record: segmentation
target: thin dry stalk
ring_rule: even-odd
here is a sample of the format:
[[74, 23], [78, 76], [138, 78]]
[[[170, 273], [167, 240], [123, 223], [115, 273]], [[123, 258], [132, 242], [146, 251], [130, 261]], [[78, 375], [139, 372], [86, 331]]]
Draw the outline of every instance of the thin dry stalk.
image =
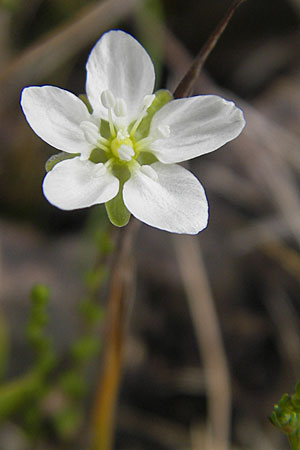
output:
[[98, 385], [94, 407], [92, 422], [92, 450], [110, 450], [112, 447], [115, 418], [115, 410], [121, 375], [122, 360], [125, 341], [125, 333], [132, 290], [133, 280], [132, 249], [132, 241], [139, 225], [139, 222], [132, 218], [128, 226], [120, 231], [115, 252], [115, 257], [112, 264], [107, 303], [107, 310], [105, 348], [105, 352], [103, 358], [103, 366]]
[[206, 42], [203, 46], [198, 54], [194, 60], [192, 65], [188, 71], [175, 90], [174, 95], [175, 98], [180, 98], [189, 96], [197, 79], [198, 79], [202, 68], [207, 58], [210, 54], [214, 48], [219, 39], [226, 28], [236, 10], [245, 0], [235, 0], [224, 16], [219, 23], [214, 31]]
[[208, 448], [216, 450], [228, 450], [231, 413], [231, 388], [229, 372], [220, 329], [212, 295], [205, 268], [202, 258], [199, 243], [196, 237], [186, 236], [183, 235], [174, 237], [174, 243], [178, 262], [185, 289], [199, 348], [203, 362], [204, 376], [206, 381], [208, 398], [208, 414], [210, 422], [212, 439], [212, 446]]
[[[278, 214], [264, 218], [259, 219], [234, 232], [231, 237], [231, 245], [234, 251], [239, 255], [251, 252], [257, 248], [264, 248], [269, 245], [286, 238], [290, 237], [290, 229], [285, 219], [281, 215]], [[294, 227], [297, 227], [298, 232], [300, 235], [299, 212], [293, 212], [295, 213], [290, 215], [290, 221], [294, 220]]]
[[299, 376], [300, 366], [300, 357], [299, 353], [300, 343], [299, 325], [298, 314], [294, 307], [290, 298], [282, 288], [274, 276], [271, 275], [267, 281], [268, 283], [268, 290], [267, 295], [264, 296], [264, 301], [270, 316], [277, 329], [276, 336], [278, 340], [279, 347], [283, 361], [286, 361], [291, 369], [295, 380], [297, 380]]
[[[261, 114], [261, 113], [239, 98], [235, 97], [236, 103], [241, 106], [245, 114], [247, 125], [240, 137], [229, 144], [233, 148], [243, 167], [250, 176], [265, 197], [271, 196], [273, 204], [285, 221], [290, 233], [300, 246], [300, 215], [295, 216], [295, 211], [300, 211], [300, 203], [298, 191], [298, 184], [295, 176], [290, 166], [300, 168], [299, 145], [297, 137]], [[183, 70], [191, 64], [191, 56], [171, 32], [165, 28], [164, 32], [165, 52], [166, 60], [173, 73], [181, 75]], [[216, 85], [206, 76], [202, 73], [200, 78], [195, 82], [196, 93], [205, 92], [216, 93], [226, 98], [226, 92]]]

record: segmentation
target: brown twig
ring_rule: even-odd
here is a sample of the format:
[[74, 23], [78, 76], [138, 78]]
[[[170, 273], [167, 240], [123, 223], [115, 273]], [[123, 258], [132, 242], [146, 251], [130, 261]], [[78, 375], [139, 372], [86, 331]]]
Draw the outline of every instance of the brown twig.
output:
[[112, 264], [107, 303], [107, 319], [106, 344], [105, 353], [103, 359], [103, 369], [98, 384], [98, 390], [96, 394], [92, 422], [92, 450], [109, 450], [112, 448], [115, 408], [121, 374], [121, 369], [128, 309], [133, 278], [133, 271], [131, 255], [132, 241], [139, 225], [138, 221], [133, 218], [125, 229], [120, 229], [115, 252], [115, 256]]
[[206, 42], [203, 46], [198, 54], [194, 60], [190, 68], [178, 85], [174, 93], [174, 98], [180, 98], [189, 96], [195, 83], [199, 76], [201, 69], [207, 58], [211, 53], [220, 37], [227, 26], [235, 11], [245, 0], [235, 0]]

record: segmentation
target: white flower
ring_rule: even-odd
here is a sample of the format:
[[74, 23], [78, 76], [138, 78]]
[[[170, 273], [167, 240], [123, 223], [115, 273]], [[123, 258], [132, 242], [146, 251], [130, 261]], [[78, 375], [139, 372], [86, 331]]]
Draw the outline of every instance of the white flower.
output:
[[147, 224], [165, 230], [178, 233], [196, 234], [207, 226], [208, 206], [204, 190], [198, 180], [187, 170], [176, 164], [215, 150], [239, 135], [245, 124], [242, 112], [234, 104], [214, 95], [197, 96], [173, 100], [166, 90], [153, 95], [155, 75], [151, 59], [141, 45], [131, 36], [121, 31], [110, 31], [103, 35], [91, 51], [87, 64], [86, 94], [91, 109], [80, 99], [70, 92], [51, 86], [37, 86], [25, 88], [22, 93], [21, 106], [29, 124], [38, 136], [52, 146], [64, 152], [55, 159], [59, 160], [46, 175], [43, 182], [43, 192], [50, 203], [65, 211], [105, 203], [111, 220], [118, 225], [127, 224], [130, 214]]

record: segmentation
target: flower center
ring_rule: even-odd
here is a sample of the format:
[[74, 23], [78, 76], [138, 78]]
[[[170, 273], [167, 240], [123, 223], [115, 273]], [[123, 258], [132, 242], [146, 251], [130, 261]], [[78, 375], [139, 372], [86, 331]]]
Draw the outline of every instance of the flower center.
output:
[[134, 145], [132, 140], [128, 137], [123, 138], [123, 139], [118, 136], [112, 140], [110, 146], [113, 155], [119, 159], [123, 161], [130, 161], [135, 155]]

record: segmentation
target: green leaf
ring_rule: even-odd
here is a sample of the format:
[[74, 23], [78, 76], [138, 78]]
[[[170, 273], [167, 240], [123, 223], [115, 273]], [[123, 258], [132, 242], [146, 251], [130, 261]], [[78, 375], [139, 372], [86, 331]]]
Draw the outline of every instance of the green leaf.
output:
[[58, 163], [62, 161], [67, 159], [71, 159], [75, 157], [75, 156], [79, 156], [79, 153], [71, 154], [73, 153], [60, 152], [60, 153], [52, 155], [46, 162], [45, 165], [45, 170], [48, 172]]
[[0, 390], [0, 421], [3, 420], [18, 411], [22, 408], [25, 407], [28, 402], [32, 402], [41, 395], [41, 392], [43, 388], [42, 380], [38, 374], [33, 372], [21, 377], [13, 380], [1, 385]]
[[109, 218], [112, 224], [119, 227], [122, 227], [128, 224], [130, 217], [130, 213], [127, 209], [124, 203], [122, 195], [123, 185], [121, 185], [119, 192], [116, 197], [115, 197], [111, 200], [110, 201], [105, 203], [106, 210]]
[[147, 114], [139, 126], [135, 133], [135, 137], [137, 141], [147, 136], [149, 132], [151, 122], [154, 114], [173, 98], [172, 94], [167, 90], [160, 90], [155, 93], [155, 98], [152, 103], [147, 110]]

